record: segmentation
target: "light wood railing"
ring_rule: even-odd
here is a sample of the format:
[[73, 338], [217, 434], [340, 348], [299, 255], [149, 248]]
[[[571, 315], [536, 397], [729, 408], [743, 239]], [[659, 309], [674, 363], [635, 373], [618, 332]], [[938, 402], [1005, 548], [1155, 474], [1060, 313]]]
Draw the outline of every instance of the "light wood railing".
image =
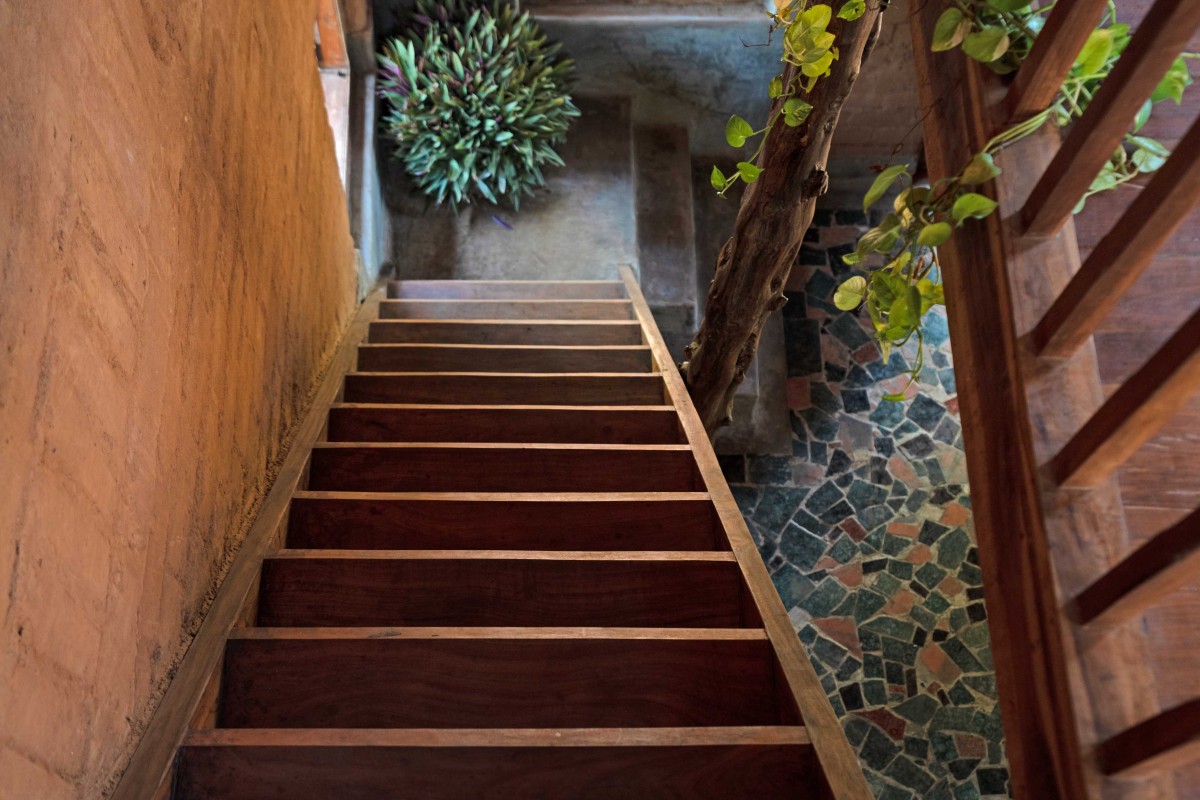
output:
[[[1143, 634], [1130, 621], [1161, 604], [1172, 592], [1200, 577], [1200, 510], [1162, 531], [1128, 554], [1115, 471], [1200, 389], [1200, 312], [1192, 315], [1151, 358], [1106, 400], [1101, 389], [1091, 336], [1200, 200], [1200, 121], [1193, 124], [1170, 158], [1081, 265], [1071, 215], [1106, 160], [1119, 147], [1136, 114], [1200, 24], [1200, 1], [1157, 0], [1081, 118], [1060, 142], [1058, 131], [1042, 130], [1005, 154], [1003, 174], [987, 189], [1005, 213], [965, 227], [941, 250], [974, 507], [1015, 796], [1032, 798], [1173, 797], [1170, 771], [1200, 757], [1200, 699], [1160, 709]], [[954, 175], [994, 134], [1047, 108], [1106, 5], [1102, 0], [1077, 0], [1056, 5], [1026, 62], [1009, 84], [959, 54], [930, 53], [932, 33], [941, 3], [911, 3], [910, 9], [931, 179]]]

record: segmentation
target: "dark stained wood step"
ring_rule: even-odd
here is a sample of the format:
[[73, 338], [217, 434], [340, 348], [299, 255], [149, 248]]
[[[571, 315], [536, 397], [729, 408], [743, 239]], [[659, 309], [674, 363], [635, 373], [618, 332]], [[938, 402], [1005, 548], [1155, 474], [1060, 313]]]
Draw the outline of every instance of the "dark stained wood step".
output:
[[439, 631], [436, 638], [387, 637], [371, 631], [365, 638], [328, 637], [303, 631], [261, 634], [251, 630], [235, 631], [227, 644], [219, 717], [221, 727], [328, 728], [535, 728], [727, 726], [797, 724], [795, 707], [777, 700], [774, 655], [768, 640], [749, 631], [699, 638], [691, 631], [662, 631], [654, 638], [627, 638], [617, 633], [588, 637], [494, 639]]
[[192, 733], [181, 752], [177, 797], [181, 800], [255, 800], [280, 792], [293, 800], [409, 800], [415, 797], [432, 800], [508, 800], [568, 797], [583, 800], [694, 798], [698, 800], [777, 800], [819, 797], [813, 783], [814, 757], [803, 727], [762, 728], [466, 731], [406, 731], [344, 730], [340, 731], [222, 730]]
[[622, 299], [628, 297], [623, 282], [615, 281], [464, 280], [394, 280], [387, 283], [387, 295], [389, 299], [544, 299], [576, 300], [581, 299]]
[[545, 321], [491, 320], [381, 320], [370, 323], [367, 341], [371, 343], [430, 343], [554, 345], [636, 345], [644, 343], [640, 325], [633, 320], [579, 321], [561, 320]]
[[620, 407], [616, 406], [518, 406], [355, 404], [335, 404], [330, 409], [327, 437], [332, 442], [449, 442], [623, 444], [680, 444], [685, 440], [677, 416], [671, 406]]
[[385, 300], [380, 303], [379, 314], [380, 319], [469, 319], [492, 320], [504, 319], [591, 320], [610, 319], [615, 320], [632, 319], [632, 306], [627, 299], [609, 300]]
[[316, 491], [415, 492], [448, 492], [471, 491], [498, 492], [540, 491], [545, 492], [702, 491], [706, 488], [689, 448], [682, 445], [570, 445], [529, 444], [515, 445], [464, 444], [318, 443], [312, 450], [308, 488]]
[[744, 603], [741, 573], [731, 552], [474, 551], [286, 550], [264, 561], [258, 610], [259, 626], [497, 626], [752, 627], [762, 624], [752, 604]]
[[770, 727], [703, 728], [378, 730], [224, 729], [192, 732], [181, 749], [176, 796], [179, 800], [257, 800], [277, 796], [298, 800], [464, 800], [526, 800], [536, 798], [671, 800], [800, 800], [820, 797], [814, 754], [804, 727]]
[[372, 373], [352, 372], [345, 376], [343, 401], [359, 403], [532, 405], [658, 405], [664, 402], [663, 382], [658, 374], [646, 373], [464, 373]]
[[396, 549], [478, 549], [587, 550], [728, 550], [728, 546], [707, 493], [671, 494], [648, 493], [634, 494], [396, 494], [301, 492], [294, 497], [288, 519], [288, 545], [293, 548]]
[[442, 344], [364, 344], [358, 349], [358, 372], [473, 372], [560, 373], [625, 373], [650, 372], [652, 365], [649, 348], [642, 345], [608, 346], [481, 345]]

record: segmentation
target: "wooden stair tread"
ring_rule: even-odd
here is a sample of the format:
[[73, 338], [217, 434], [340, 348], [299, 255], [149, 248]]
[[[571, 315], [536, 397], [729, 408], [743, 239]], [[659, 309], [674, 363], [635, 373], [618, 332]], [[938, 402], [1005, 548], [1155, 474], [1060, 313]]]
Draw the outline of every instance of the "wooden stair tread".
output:
[[641, 328], [635, 320], [514, 320], [510, 319], [432, 320], [383, 319], [371, 322], [368, 329], [367, 343], [423, 342], [427, 343], [558, 344], [590, 344], [637, 345], [643, 343]]
[[781, 744], [806, 745], [811, 742], [803, 725], [774, 725], [770, 726], [729, 726], [638, 728], [572, 728], [463, 729], [326, 728], [304, 729], [221, 728], [190, 731], [184, 746], [224, 747], [233, 746], [402, 747], [583, 747], [606, 746], [641, 747], [696, 745], [748, 745]]
[[449, 299], [453, 298], [528, 299], [583, 299], [626, 298], [627, 294], [622, 281], [586, 280], [572, 281], [516, 280], [410, 280], [390, 280], [387, 285], [387, 296], [392, 299]]
[[349, 372], [344, 379], [344, 400], [354, 402], [425, 404], [462, 404], [469, 401], [479, 404], [514, 405], [622, 405], [641, 406], [662, 403], [663, 385], [660, 375], [652, 372], [546, 373], [466, 372]]
[[651, 372], [652, 361], [649, 348], [642, 345], [576, 345], [474, 344], [430, 342], [426, 343], [369, 343], [359, 346], [357, 371], [364, 372], [430, 371], [455, 372], [484, 364], [490, 372], [537, 373], [614, 373]]
[[597, 551], [591, 550], [569, 551], [553, 550], [545, 551], [523, 550], [380, 550], [314, 549], [283, 549], [272, 555], [272, 559], [300, 561], [333, 560], [500, 560], [537, 561], [687, 562], [737, 563], [734, 554], [726, 551]]
[[629, 299], [550, 300], [482, 299], [387, 299], [380, 302], [380, 318], [385, 319], [522, 319], [575, 319], [582, 320], [611, 319], [629, 319], [633, 316]]
[[525, 626], [517, 627], [490, 626], [484, 627], [256, 627], [238, 628], [230, 633], [230, 639], [278, 640], [301, 639], [467, 639], [590, 639], [613, 640], [701, 640], [766, 641], [765, 632], [760, 628], [673, 628]]

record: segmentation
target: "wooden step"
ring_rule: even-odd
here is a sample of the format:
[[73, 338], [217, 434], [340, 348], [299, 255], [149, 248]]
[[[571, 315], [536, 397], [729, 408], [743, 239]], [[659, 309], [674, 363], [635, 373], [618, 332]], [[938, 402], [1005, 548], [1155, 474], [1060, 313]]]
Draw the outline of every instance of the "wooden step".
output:
[[335, 442], [462, 442], [656, 444], [680, 444], [685, 440], [676, 415], [671, 406], [519, 406], [352, 404], [334, 404], [330, 409], [327, 438]]
[[533, 798], [672, 800], [799, 800], [822, 797], [814, 754], [805, 728], [797, 726], [704, 728], [378, 730], [374, 729], [222, 729], [192, 732], [181, 750], [176, 795], [179, 800], [252, 800], [280, 796], [296, 800], [464, 800], [527, 800]]
[[477, 345], [446, 344], [366, 344], [359, 347], [357, 369], [361, 372], [466, 372], [473, 371], [531, 373], [625, 373], [648, 372], [653, 368], [649, 348], [641, 345], [611, 346]]
[[422, 444], [376, 443], [318, 443], [312, 451], [308, 489], [319, 491], [400, 492], [512, 492], [531, 491], [554, 492], [655, 492], [704, 491], [704, 482], [687, 445]]
[[476, 280], [403, 280], [387, 282], [387, 295], [389, 299], [484, 299], [495, 300], [550, 299], [569, 300], [592, 299], [622, 299], [628, 296], [622, 281], [597, 281]]
[[293, 548], [398, 549], [493, 549], [638, 551], [643, 550], [728, 550], [728, 546], [707, 493], [543, 494], [382, 494], [322, 492], [299, 492], [293, 498], [288, 519], [287, 545]]
[[358, 403], [548, 405], [658, 405], [664, 402], [663, 383], [659, 375], [650, 373], [572, 373], [550, 374], [524, 373], [447, 373], [441, 372], [407, 373], [402, 372], [382, 373], [350, 372], [345, 376], [343, 401]]
[[380, 319], [430, 319], [463, 320], [469, 319], [490, 320], [516, 319], [521, 320], [539, 319], [550, 320], [632, 320], [632, 307], [629, 300], [612, 300], [385, 300], [380, 303], [379, 312]]
[[774, 654], [762, 630], [698, 631], [669, 629], [628, 632], [590, 629], [555, 632], [542, 629], [501, 638], [474, 630], [412, 629], [390, 637], [387, 631], [334, 631], [236, 629], [227, 643], [218, 720], [221, 727], [318, 728], [531, 728], [727, 726], [797, 724], [795, 707], [777, 699]]
[[560, 626], [685, 627], [701, 628], [752, 627], [762, 624], [752, 606], [744, 604], [741, 573], [731, 552], [462, 551], [448, 550], [423, 551], [285, 550], [264, 561], [257, 624], [274, 627], [331, 626]]
[[558, 345], [635, 345], [644, 343], [640, 324], [632, 320], [577, 321], [566, 320], [542, 321], [493, 320], [484, 321], [461, 320], [379, 320], [369, 324], [368, 343], [428, 343]]

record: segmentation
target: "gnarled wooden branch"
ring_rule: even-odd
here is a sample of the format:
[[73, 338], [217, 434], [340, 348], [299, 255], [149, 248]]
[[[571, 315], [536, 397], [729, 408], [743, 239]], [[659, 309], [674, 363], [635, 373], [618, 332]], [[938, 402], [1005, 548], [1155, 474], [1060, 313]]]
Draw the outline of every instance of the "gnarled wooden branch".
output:
[[[734, 395], [756, 353], [761, 330], [768, 316], [787, 302], [782, 290], [814, 214], [817, 199], [828, 189], [828, 176], [824, 168], [841, 110], [879, 33], [885, 3], [870, 0], [863, 16], [852, 23], [836, 18], [827, 30], [835, 35], [840, 54], [829, 75], [819, 80], [807, 100], [814, 107], [806, 121], [795, 128], [777, 123], [768, 135], [759, 164], [765, 171], [744, 192], [732, 237], [724, 245], [718, 257], [715, 276], [709, 290], [705, 315], [695, 339], [686, 349], [681, 370], [696, 407], [710, 437], [721, 425], [729, 423]], [[785, 72], [785, 86], [793, 74]]]

